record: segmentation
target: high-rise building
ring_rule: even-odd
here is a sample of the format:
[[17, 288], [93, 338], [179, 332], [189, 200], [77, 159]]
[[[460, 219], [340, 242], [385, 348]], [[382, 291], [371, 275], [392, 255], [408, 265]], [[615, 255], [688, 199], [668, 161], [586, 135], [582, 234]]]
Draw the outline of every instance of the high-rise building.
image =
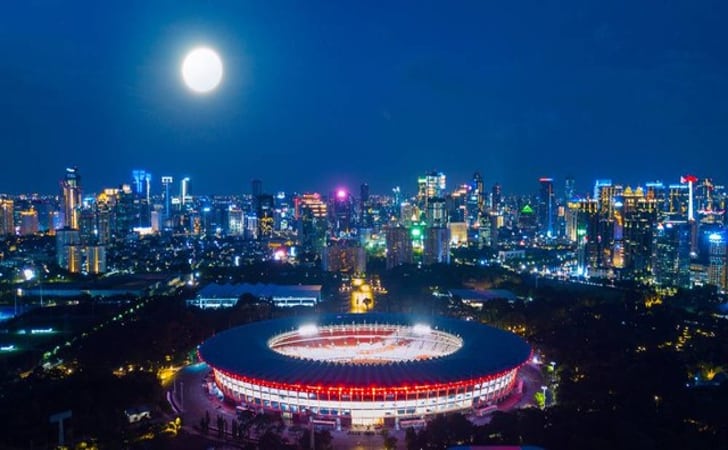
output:
[[628, 187], [623, 191], [623, 235], [622, 239], [624, 255], [623, 266], [630, 278], [640, 278], [651, 272], [653, 240], [657, 217], [656, 200], [645, 197], [643, 188], [638, 187], [634, 190]]
[[24, 236], [33, 235], [39, 233], [39, 225], [38, 212], [33, 208], [26, 210], [20, 211], [20, 234]]
[[81, 242], [79, 230], [68, 228], [63, 228], [56, 231], [56, 260], [58, 265], [62, 268], [72, 273], [79, 273], [81, 270]]
[[539, 180], [540, 185], [538, 201], [538, 219], [539, 229], [541, 233], [548, 237], [552, 237], [556, 235], [555, 230], [555, 217], [556, 207], [555, 196], [553, 186], [553, 179], [551, 178], [542, 177]]
[[274, 199], [272, 195], [266, 194], [262, 194], [258, 196], [258, 206], [256, 214], [258, 221], [258, 239], [270, 239], [273, 235], [275, 220], [275, 214]]
[[446, 177], [444, 173], [440, 172], [430, 172], [423, 176], [418, 178], [418, 196], [417, 194], [418, 206], [424, 211], [426, 211], [429, 199], [434, 198], [440, 198], [444, 197], [446, 186]]
[[448, 217], [445, 198], [430, 198], [428, 202], [427, 202], [426, 219], [427, 224], [433, 227], [446, 227], [448, 222]]
[[708, 283], [717, 287], [723, 291], [728, 290], [728, 259], [726, 233], [724, 231], [719, 233], [717, 232], [710, 235], [709, 239], [710, 243], [709, 252]]
[[598, 269], [603, 258], [604, 248], [601, 241], [601, 232], [599, 210], [599, 202], [595, 199], [581, 199], [578, 203], [577, 232], [577, 273], [580, 275], [586, 275]]
[[323, 250], [328, 227], [328, 211], [327, 204], [321, 198], [320, 194], [316, 193], [307, 193], [296, 197], [294, 200], [294, 216], [297, 222], [299, 241], [303, 252], [319, 253]]
[[67, 168], [64, 179], [61, 182], [62, 195], [63, 201], [64, 225], [66, 228], [79, 229], [80, 224], [81, 192], [81, 178], [77, 168]]
[[86, 260], [85, 269], [88, 274], [101, 274], [107, 272], [106, 261], [106, 247], [101, 245], [94, 245], [86, 247]]
[[424, 242], [423, 263], [427, 265], [439, 263], [444, 264], [450, 264], [450, 233], [448, 228], [444, 227], [428, 227], [425, 231]]
[[576, 194], [575, 189], [575, 179], [570, 176], [565, 178], [564, 185], [564, 202], [568, 202], [574, 199]]
[[323, 250], [322, 255], [323, 270], [330, 272], [345, 272], [353, 274], [362, 274], [366, 272], [366, 251], [357, 240], [345, 239], [332, 239]]
[[660, 287], [667, 288], [690, 288], [690, 228], [686, 221], [667, 221], [658, 225], [656, 229], [654, 248], [654, 256], [652, 268], [655, 284]]
[[14, 201], [10, 199], [0, 198], [0, 235], [6, 235], [15, 234], [14, 209]]
[[413, 261], [413, 256], [412, 239], [408, 228], [400, 226], [390, 226], [385, 228], [386, 252], [386, 268], [390, 269], [397, 266], [405, 264], [411, 264]]
[[163, 176], [161, 179], [164, 191], [164, 208], [165, 206], [164, 215], [164, 222], [171, 220], [171, 197], [170, 188], [173, 183], [173, 177], [169, 176]]
[[352, 228], [353, 208], [353, 199], [350, 193], [343, 189], [338, 189], [336, 192], [332, 193], [329, 199], [329, 209], [328, 209], [332, 235], [339, 236], [350, 232]]
[[192, 199], [190, 193], [190, 177], [185, 177], [181, 180], [180, 189], [180, 203], [182, 211], [186, 211], [186, 206], [190, 203]]

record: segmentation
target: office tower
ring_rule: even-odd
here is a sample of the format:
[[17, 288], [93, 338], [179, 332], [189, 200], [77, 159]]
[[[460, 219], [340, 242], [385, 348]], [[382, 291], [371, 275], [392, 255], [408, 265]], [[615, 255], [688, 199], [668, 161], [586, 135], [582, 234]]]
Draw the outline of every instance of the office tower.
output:
[[169, 176], [162, 176], [161, 179], [164, 191], [164, 217], [165, 221], [170, 220], [171, 216], [171, 198], [170, 187], [173, 183], [173, 177]]
[[180, 200], [181, 210], [184, 211], [186, 210], [186, 206], [191, 202], [190, 189], [190, 177], [185, 177], [181, 180], [180, 187]]
[[[469, 205], [470, 201], [470, 193], [472, 189], [471, 185], [464, 184], [461, 185], [451, 193], [445, 196], [445, 207], [446, 221], [463, 222], [470, 220], [470, 209]], [[472, 209], [476, 216], [471, 218], [476, 221], [478, 214], [477, 205], [472, 205]]]
[[564, 216], [565, 226], [565, 237], [571, 242], [577, 242], [578, 221], [579, 203], [578, 199], [571, 198], [573, 199], [568, 200], [566, 204]]
[[62, 191], [64, 219], [64, 227], [74, 229], [79, 229], [79, 218], [81, 203], [81, 178], [77, 168], [67, 168], [64, 179], [60, 182]]
[[262, 194], [258, 196], [258, 207], [256, 213], [258, 225], [258, 239], [268, 239], [274, 236], [273, 234], [275, 222], [274, 199], [272, 195], [266, 194]]
[[9, 199], [0, 198], [0, 235], [8, 235], [15, 234], [14, 211], [14, 201]]
[[132, 173], [133, 184], [132, 185], [134, 193], [140, 196], [145, 195], [147, 178], [148, 175], [150, 176], [151, 174], [147, 174], [147, 172], [143, 170], [133, 170]]
[[228, 234], [235, 236], [242, 236], [244, 233], [244, 214], [243, 210], [239, 207], [235, 205], [230, 205], [228, 213]]
[[666, 221], [657, 226], [655, 235], [654, 256], [652, 268], [655, 284], [660, 287], [667, 288], [690, 288], [690, 228], [686, 221]]
[[577, 232], [577, 271], [578, 275], [587, 275], [600, 267], [600, 262], [602, 259], [603, 249], [600, 237], [600, 228], [599, 202], [595, 199], [583, 199], [578, 201]]
[[114, 203], [114, 224], [113, 234], [117, 237], [125, 237], [132, 232], [134, 228], [139, 226], [139, 217], [137, 205], [135, 202], [135, 197], [131, 188], [129, 185], [122, 185], [121, 189], [117, 190], [116, 199]]
[[332, 230], [332, 235], [337, 236], [350, 233], [352, 227], [353, 205], [353, 200], [350, 194], [345, 189], [338, 189], [336, 192], [332, 193], [329, 199], [329, 218]]
[[497, 183], [492, 186], [491, 192], [491, 206], [490, 206], [492, 210], [498, 210], [501, 208], [503, 199], [502, 198], [502, 188], [500, 184]]
[[315, 253], [319, 254], [323, 250], [328, 227], [328, 209], [327, 205], [321, 198], [320, 194], [316, 193], [305, 193], [294, 198], [294, 217], [297, 223], [297, 227], [299, 236], [299, 243], [303, 252]]
[[365, 203], [369, 201], [369, 186], [367, 183], [363, 183], [360, 187], [360, 199], [362, 203]]
[[20, 235], [25, 236], [33, 235], [39, 233], [39, 225], [38, 212], [32, 207], [27, 210], [20, 211]]
[[475, 200], [475, 204], [477, 211], [478, 216], [482, 216], [485, 211], [485, 194], [483, 177], [481, 176], [480, 172], [475, 172], [473, 176], [471, 196]]
[[362, 274], [366, 272], [366, 251], [357, 240], [349, 239], [331, 239], [322, 252], [322, 258], [323, 270], [329, 272], [344, 272], [352, 274]]
[[553, 179], [551, 178], [542, 177], [539, 180], [540, 185], [538, 201], [538, 224], [541, 233], [548, 237], [551, 237], [555, 236], [554, 228], [555, 220], [555, 210], [556, 206], [553, 185]]
[[441, 172], [430, 172], [423, 176], [418, 178], [418, 193], [417, 197], [418, 205], [423, 211], [427, 211], [427, 205], [430, 198], [440, 198], [444, 196], [446, 187], [446, 176]]
[[670, 220], [665, 216], [668, 208], [668, 196], [666, 187], [661, 181], [653, 181], [645, 184], [646, 197], [655, 199], [658, 210], [658, 218], [661, 220]]
[[627, 276], [633, 278], [641, 278], [651, 271], [653, 238], [657, 217], [656, 200], [645, 197], [643, 188], [638, 187], [634, 190], [628, 187], [623, 191], [623, 233], [622, 238], [624, 255], [623, 266], [627, 272]]
[[427, 265], [439, 263], [444, 264], [450, 264], [450, 233], [448, 228], [444, 227], [428, 227], [425, 231], [424, 242], [423, 263]]
[[257, 211], [258, 207], [258, 197], [263, 194], [263, 190], [262, 181], [258, 179], [253, 179], [251, 185], [252, 211]]
[[92, 206], [86, 206], [81, 209], [79, 219], [79, 232], [82, 245], [88, 245], [96, 242], [96, 238], [98, 234], [97, 225], [97, 215]]
[[728, 271], [726, 231], [712, 233], [709, 238], [710, 245], [709, 252], [708, 283], [717, 287], [722, 291], [728, 290]]
[[[457, 247], [462, 246], [466, 246], [468, 241], [468, 227], [467, 223], [463, 222], [450, 222], [447, 226], [449, 230], [450, 240], [450, 244]], [[478, 226], [478, 230], [480, 231], [482, 227]]]
[[81, 245], [80, 234], [77, 229], [63, 228], [56, 231], [56, 260], [58, 265], [62, 268], [72, 273], [79, 273], [81, 269]]
[[86, 258], [85, 271], [90, 274], [101, 274], [107, 272], [106, 259], [106, 247], [102, 245], [93, 245], [86, 248]]
[[575, 199], [575, 179], [569, 176], [565, 179], [564, 184], [564, 201], [567, 202]]
[[665, 216], [672, 220], [681, 220], [688, 221], [688, 211], [689, 195], [688, 186], [685, 184], [672, 184], [668, 186], [667, 208]]
[[433, 227], [445, 227], [448, 221], [448, 217], [445, 198], [430, 198], [427, 204], [426, 219], [427, 224]]
[[385, 228], [386, 252], [386, 268], [390, 269], [397, 266], [405, 264], [411, 264], [413, 260], [413, 255], [412, 240], [409, 229], [401, 226], [389, 226]]

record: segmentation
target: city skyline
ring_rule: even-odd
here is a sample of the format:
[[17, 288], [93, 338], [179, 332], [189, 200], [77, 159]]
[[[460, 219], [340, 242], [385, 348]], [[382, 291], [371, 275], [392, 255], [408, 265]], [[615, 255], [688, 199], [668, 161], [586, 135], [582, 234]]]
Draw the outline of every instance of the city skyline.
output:
[[[631, 5], [626, 15], [615, 5], [562, 5], [559, 9], [527, 1], [534, 14], [522, 15], [522, 7], [470, 4], [456, 10], [442, 5], [392, 5], [385, 14], [366, 5], [334, 6], [310, 1], [305, 8], [219, 2], [214, 9], [195, 2], [176, 2], [174, 10], [146, 3], [128, 4], [125, 14], [114, 14], [89, 2], [72, 10], [60, 5], [13, 4], [0, 20], [5, 37], [0, 43], [4, 56], [0, 68], [14, 88], [4, 94], [0, 143], [5, 159], [0, 174], [0, 192], [51, 191], [60, 166], [83, 166], [89, 188], [103, 188], [101, 174], [123, 180], [129, 170], [141, 165], [155, 174], [195, 171], [196, 184], [207, 192], [238, 193], [255, 177], [286, 190], [325, 190], [329, 185], [369, 183], [376, 192], [386, 190], [434, 167], [462, 180], [478, 169], [488, 182], [513, 183], [512, 192], [530, 192], [533, 179], [543, 176], [589, 180], [611, 176], [632, 184], [642, 179], [668, 179], [674, 173], [705, 173], [728, 164], [728, 136], [724, 131], [728, 71], [720, 43], [728, 40], [719, 18], [726, 5], [715, 3], [707, 14], [700, 5]], [[217, 91], [204, 97], [189, 95], [178, 72], [184, 52], [200, 42], [217, 48], [224, 62], [226, 76]]]

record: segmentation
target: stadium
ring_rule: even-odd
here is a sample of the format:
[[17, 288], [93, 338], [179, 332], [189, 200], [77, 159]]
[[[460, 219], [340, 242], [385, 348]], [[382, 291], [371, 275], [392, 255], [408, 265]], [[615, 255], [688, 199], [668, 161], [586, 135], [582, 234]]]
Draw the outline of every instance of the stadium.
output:
[[256, 410], [276, 411], [294, 419], [308, 419], [338, 427], [386, 426], [393, 427], [407, 426], [435, 414], [458, 411], [481, 410], [507, 397], [515, 387], [517, 371], [530, 357], [531, 347], [519, 337], [506, 331], [477, 323], [439, 317], [416, 318], [412, 316], [384, 314], [352, 315], [351, 314], [288, 318], [252, 323], [217, 334], [199, 346], [198, 354], [213, 370], [215, 382], [226, 398], [241, 406]]

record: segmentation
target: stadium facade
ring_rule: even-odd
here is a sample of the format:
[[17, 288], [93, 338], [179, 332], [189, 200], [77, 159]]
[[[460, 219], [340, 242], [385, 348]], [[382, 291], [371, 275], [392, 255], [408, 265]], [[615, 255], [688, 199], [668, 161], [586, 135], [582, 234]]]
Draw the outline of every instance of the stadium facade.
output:
[[199, 356], [212, 368], [217, 386], [228, 399], [250, 409], [276, 411], [285, 415], [343, 427], [383, 425], [397, 427], [423, 420], [431, 415], [458, 411], [465, 412], [489, 407], [507, 397], [516, 386], [518, 369], [531, 357], [531, 347], [519, 337], [506, 331], [477, 323], [439, 317], [418, 318], [404, 315], [375, 314], [357, 315], [344, 314], [288, 318], [254, 323], [218, 333], [199, 347]]

